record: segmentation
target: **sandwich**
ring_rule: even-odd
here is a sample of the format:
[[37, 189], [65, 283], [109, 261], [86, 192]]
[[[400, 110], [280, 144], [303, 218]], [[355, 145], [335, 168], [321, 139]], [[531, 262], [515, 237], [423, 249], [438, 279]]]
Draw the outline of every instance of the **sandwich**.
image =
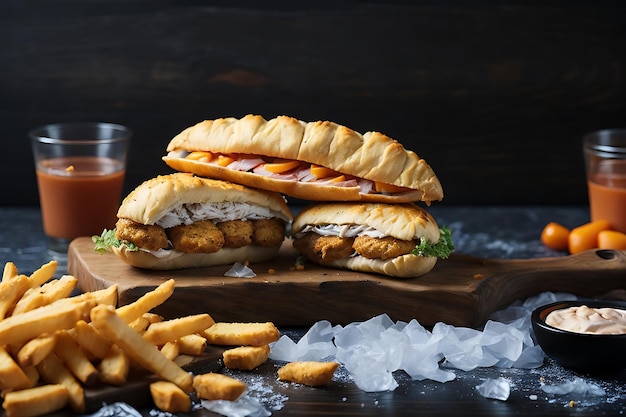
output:
[[163, 161], [176, 171], [193, 173], [203, 177], [220, 179], [252, 187], [281, 193], [291, 197], [314, 201], [348, 201], [396, 203], [440, 201], [443, 197], [443, 190], [437, 177], [427, 162], [412, 151], [406, 149], [397, 141], [379, 132], [359, 133], [349, 128], [330, 121], [304, 122], [288, 116], [280, 116], [268, 121], [257, 115], [248, 115], [242, 118], [223, 118], [202, 121], [183, 130], [169, 142]]
[[93, 238], [98, 251], [110, 249], [125, 262], [135, 267], [157, 270], [165, 270], [230, 264], [237, 262], [259, 262], [271, 259], [276, 255], [284, 240], [287, 225], [293, 218], [283, 196], [277, 193], [254, 189], [224, 181], [197, 177], [188, 173], [175, 173], [150, 179], [141, 184], [126, 196], [118, 210], [116, 228]]
[[447, 228], [439, 228], [433, 217], [424, 209], [413, 203], [398, 204], [337, 202], [316, 204], [306, 207], [296, 215], [291, 227], [292, 245], [302, 257], [323, 266], [348, 269], [361, 272], [374, 273], [400, 278], [409, 278], [421, 276], [433, 269], [438, 258], [447, 258], [454, 249], [451, 239], [450, 232]]

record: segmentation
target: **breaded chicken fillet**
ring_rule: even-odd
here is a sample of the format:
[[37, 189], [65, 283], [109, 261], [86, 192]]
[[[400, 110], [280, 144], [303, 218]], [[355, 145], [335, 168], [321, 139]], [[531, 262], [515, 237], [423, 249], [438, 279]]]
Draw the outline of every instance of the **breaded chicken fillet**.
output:
[[154, 178], [143, 183], [127, 196], [118, 210], [118, 220], [114, 233], [118, 243], [111, 248], [118, 256], [131, 265], [149, 269], [170, 269], [229, 264], [235, 262], [257, 262], [269, 259], [276, 255], [285, 237], [286, 228], [292, 217], [284, 199], [280, 194], [262, 190], [258, 190], [223, 181], [207, 179], [184, 173], [175, 173]]

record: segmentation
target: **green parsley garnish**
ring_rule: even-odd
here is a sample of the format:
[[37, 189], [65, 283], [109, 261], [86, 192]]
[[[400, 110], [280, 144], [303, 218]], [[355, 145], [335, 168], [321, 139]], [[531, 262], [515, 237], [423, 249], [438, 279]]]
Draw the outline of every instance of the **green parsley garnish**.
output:
[[418, 256], [434, 256], [443, 259], [447, 259], [454, 249], [454, 245], [451, 238], [451, 230], [445, 226], [440, 228], [440, 237], [439, 241], [435, 243], [429, 242], [422, 238], [419, 243], [411, 253]]
[[124, 244], [129, 248], [127, 249], [134, 251], [139, 249], [133, 244], [129, 242], [123, 241], [118, 240], [115, 235], [115, 229], [110, 230], [104, 229], [101, 235], [96, 235], [92, 236], [92, 240], [94, 243], [94, 250], [100, 253], [104, 253], [108, 251], [110, 247], [114, 247], [118, 248]]

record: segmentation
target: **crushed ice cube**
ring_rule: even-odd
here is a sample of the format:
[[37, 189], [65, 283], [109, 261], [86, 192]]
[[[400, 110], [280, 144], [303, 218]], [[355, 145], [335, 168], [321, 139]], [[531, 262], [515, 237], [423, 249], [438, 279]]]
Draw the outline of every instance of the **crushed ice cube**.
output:
[[265, 409], [259, 401], [246, 395], [244, 395], [235, 401], [219, 400], [214, 400], [210, 401], [206, 400], [201, 400], [201, 405], [206, 409], [225, 416], [228, 417], [268, 417], [272, 413]]
[[446, 366], [448, 366], [467, 371], [471, 370], [477, 367], [487, 367], [495, 365], [498, 359], [484, 350], [484, 333], [477, 330], [461, 327], [456, 327], [441, 323], [437, 323], [433, 329], [433, 335], [440, 336], [440, 349], [446, 361]]
[[481, 385], [476, 386], [477, 391], [486, 398], [495, 399], [505, 401], [509, 398], [510, 392], [510, 384], [508, 380], [501, 377], [496, 379], [489, 379], [485, 380]]
[[282, 336], [280, 340], [271, 345], [270, 358], [277, 361], [318, 360], [336, 360], [346, 369], [358, 387], [366, 391], [382, 391], [395, 389], [397, 384], [392, 373], [402, 370], [415, 380], [429, 379], [439, 382], [446, 382], [455, 379], [454, 369], [468, 371], [479, 367], [522, 368], [537, 368], [543, 364], [546, 355], [535, 342], [529, 316], [537, 306], [560, 300], [576, 298], [571, 294], [546, 292], [519, 302], [493, 314], [481, 330], [438, 323], [429, 332], [416, 319], [409, 322], [395, 322], [385, 313], [365, 321], [351, 323], [345, 326], [333, 326], [327, 321], [318, 322], [296, 343], [287, 336]]
[[122, 402], [116, 402], [111, 404], [105, 404], [96, 412], [88, 416], [90, 417], [140, 417], [143, 415], [129, 404]]
[[394, 390], [398, 385], [391, 373], [397, 369], [399, 359], [396, 351], [398, 344], [389, 341], [389, 338], [397, 339], [397, 332], [392, 328], [391, 332], [387, 332], [394, 324], [387, 314], [383, 314], [361, 323], [352, 323], [339, 330], [335, 335], [335, 343], [337, 347], [336, 359], [349, 371], [354, 381], [359, 388], [368, 392]]
[[336, 352], [336, 348], [333, 342], [335, 331], [334, 329], [340, 328], [340, 326], [333, 328], [330, 322], [326, 321], [319, 321], [313, 325], [301, 339], [297, 343], [287, 336], [283, 335], [278, 341], [271, 344], [270, 359], [288, 362], [299, 361], [320, 361], [323, 359], [334, 356]]
[[247, 266], [239, 262], [235, 262], [229, 270], [224, 273], [224, 276], [232, 277], [245, 278], [252, 278], [257, 276], [253, 270]]

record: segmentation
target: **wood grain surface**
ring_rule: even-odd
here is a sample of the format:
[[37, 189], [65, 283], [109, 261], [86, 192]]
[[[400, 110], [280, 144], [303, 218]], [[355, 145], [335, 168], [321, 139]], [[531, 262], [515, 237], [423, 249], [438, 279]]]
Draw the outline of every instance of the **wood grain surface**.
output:
[[120, 305], [133, 301], [165, 280], [172, 278], [176, 279], [176, 290], [170, 299], [157, 309], [158, 313], [170, 318], [191, 314], [210, 313], [216, 321], [271, 321], [280, 326], [308, 326], [320, 320], [330, 320], [334, 325], [366, 320], [384, 312], [394, 320], [418, 320], [422, 325], [429, 326], [441, 321], [452, 325], [476, 327], [482, 324], [491, 313], [514, 302], [544, 291], [567, 292], [582, 296], [595, 296], [623, 288], [626, 274], [626, 253], [617, 251], [593, 250], [576, 255], [554, 258], [511, 260], [484, 259], [459, 255], [438, 262], [432, 271], [421, 277], [410, 279], [396, 279], [378, 275], [324, 268], [307, 262], [304, 270], [294, 270], [296, 256], [289, 241], [285, 242], [277, 258], [269, 262], [251, 265], [257, 276], [253, 278], [236, 278], [223, 276], [230, 266], [164, 271], [141, 270], [125, 264], [112, 253], [100, 254], [95, 252], [90, 237], [75, 239], [70, 245], [68, 257], [68, 272], [78, 278], [80, 290], [91, 291], [118, 284]]

